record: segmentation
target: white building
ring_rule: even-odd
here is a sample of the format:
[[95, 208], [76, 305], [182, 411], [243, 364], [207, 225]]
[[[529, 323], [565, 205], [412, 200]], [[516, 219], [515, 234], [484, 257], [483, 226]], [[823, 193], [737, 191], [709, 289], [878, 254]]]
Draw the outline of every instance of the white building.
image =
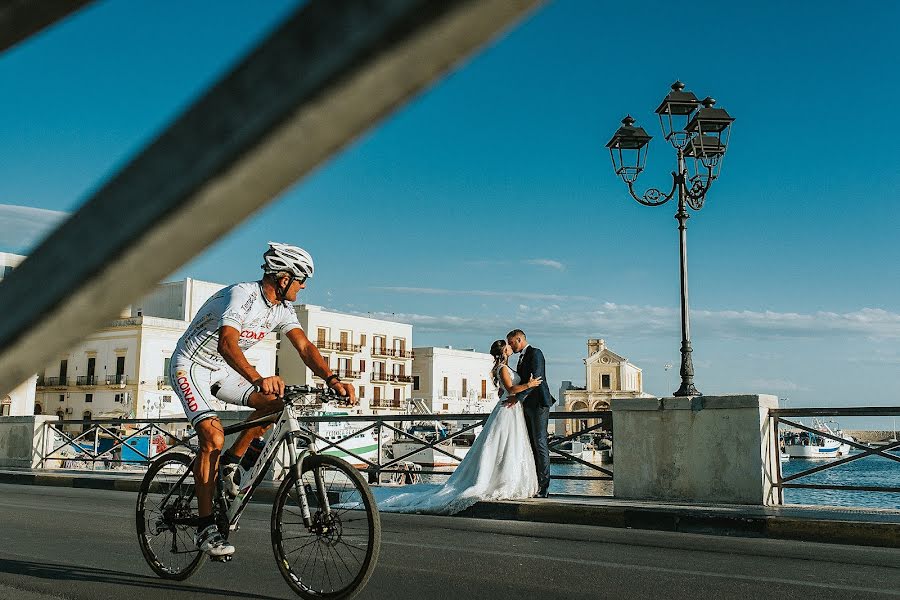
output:
[[412, 397], [424, 399], [426, 406], [434, 413], [457, 413], [490, 411], [498, 399], [498, 392], [491, 379], [490, 370], [495, 362], [489, 353], [476, 352], [471, 349], [454, 349], [450, 347], [422, 347], [414, 349], [415, 358], [412, 369], [413, 379]]
[[[122, 318], [88, 337], [74, 348], [60, 353], [58, 358], [38, 374], [34, 406], [35, 414], [56, 414], [66, 419], [82, 419], [112, 417], [150, 418], [183, 416], [182, 406], [169, 385], [167, 376], [169, 360], [177, 342], [204, 301], [224, 286], [212, 283], [188, 279], [181, 281], [161, 284], [152, 294], [126, 311]], [[265, 376], [275, 374], [276, 341], [274, 334], [269, 334], [247, 353], [248, 360]]]
[[[369, 408], [376, 414], [382, 410], [399, 411], [410, 394], [413, 378], [411, 374], [413, 361], [412, 342], [412, 325], [331, 311], [320, 306], [303, 304], [295, 307], [299, 321], [307, 336], [317, 347], [333, 372], [355, 386], [362, 409]], [[303, 363], [288, 340], [282, 340], [278, 352], [278, 373], [290, 385], [324, 385], [324, 381], [316, 376]]]
[[[18, 416], [31, 415], [33, 410], [35, 394], [35, 377], [31, 377], [4, 396], [0, 400], [0, 416]], [[24, 260], [26, 256], [10, 253], [0, 252], [0, 282], [4, 279], [8, 274]]]
[[[587, 357], [584, 361], [585, 367], [586, 384], [584, 388], [573, 387], [570, 382], [563, 382], [560, 391], [560, 401], [559, 411], [598, 411], [609, 410], [611, 398], [620, 398], [652, 397], [642, 391], [642, 370], [623, 357], [607, 349], [604, 339], [589, 339], [587, 343]], [[592, 426], [600, 422], [594, 419], [567, 420], [566, 427], [566, 434]]]

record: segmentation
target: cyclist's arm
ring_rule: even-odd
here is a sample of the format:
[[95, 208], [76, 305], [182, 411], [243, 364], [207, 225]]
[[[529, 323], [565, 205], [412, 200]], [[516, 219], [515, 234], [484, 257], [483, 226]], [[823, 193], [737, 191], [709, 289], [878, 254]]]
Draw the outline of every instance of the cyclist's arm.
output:
[[[291, 342], [297, 351], [304, 363], [319, 377], [327, 380], [333, 373], [315, 345], [310, 341], [301, 328], [295, 328], [286, 332], [285, 335]], [[356, 402], [355, 390], [352, 385], [334, 380], [332, 380], [328, 385], [340, 394], [349, 397], [352, 404]]]
[[284, 383], [279, 376], [264, 378], [246, 358], [238, 343], [240, 332], [235, 328], [223, 324], [219, 330], [218, 351], [228, 365], [248, 381], [258, 386], [263, 393], [269, 394], [284, 395]]

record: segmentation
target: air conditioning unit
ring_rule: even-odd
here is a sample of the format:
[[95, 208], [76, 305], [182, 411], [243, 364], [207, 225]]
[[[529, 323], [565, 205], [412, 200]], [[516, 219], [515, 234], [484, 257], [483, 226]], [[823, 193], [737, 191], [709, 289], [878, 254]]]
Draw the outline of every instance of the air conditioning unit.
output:
[[66, 407], [64, 412], [66, 413], [64, 414], [73, 414], [73, 409], [70, 407]]

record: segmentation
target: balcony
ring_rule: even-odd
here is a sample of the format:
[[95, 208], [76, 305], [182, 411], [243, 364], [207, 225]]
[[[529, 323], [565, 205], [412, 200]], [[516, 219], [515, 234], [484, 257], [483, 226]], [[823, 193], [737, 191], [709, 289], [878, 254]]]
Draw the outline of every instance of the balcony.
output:
[[364, 373], [360, 371], [345, 369], [337, 369], [332, 372], [342, 379], [354, 380], [363, 378]]
[[172, 388], [168, 376], [157, 376], [157, 386], [159, 390], [171, 390]]
[[47, 386], [46, 381], [44, 376], [39, 374], [36, 380], [36, 387], [38, 388], [42, 388]]
[[124, 374], [116, 374], [114, 375], [109, 375], [105, 376], [105, 382], [106, 386], [122, 388], [126, 386], [127, 380], [127, 376]]
[[401, 400], [386, 399], [382, 398], [383, 399], [371, 400], [368, 407], [373, 408], [381, 408], [396, 409], [398, 410], [403, 408]]
[[87, 376], [76, 376], [76, 385], [80, 387], [93, 387], [97, 385], [99, 380], [99, 377], [95, 375], [91, 375]]
[[322, 340], [317, 340], [315, 344], [317, 348], [342, 353], [353, 354], [357, 353], [361, 350], [362, 346], [348, 343], [324, 341]]
[[46, 379], [46, 387], [57, 388], [63, 388], [68, 387], [68, 383], [67, 378], [63, 377], [50, 377]]
[[407, 384], [413, 382], [413, 377], [410, 375], [401, 375], [376, 371], [372, 373], [371, 381], [375, 382], [396, 383], [402, 383]]
[[395, 349], [391, 349], [383, 347], [373, 347], [371, 351], [372, 356], [383, 357], [389, 357], [399, 359], [413, 359], [413, 352], [408, 350]]

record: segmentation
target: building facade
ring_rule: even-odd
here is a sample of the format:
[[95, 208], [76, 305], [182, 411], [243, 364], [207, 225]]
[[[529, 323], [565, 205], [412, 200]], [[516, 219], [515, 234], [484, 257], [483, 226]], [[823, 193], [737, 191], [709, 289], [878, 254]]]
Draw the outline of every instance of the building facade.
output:
[[[75, 347], [59, 354], [59, 358], [45, 367], [37, 376], [33, 408], [35, 414], [56, 414], [63, 419], [184, 417], [180, 402], [172, 390], [167, 377], [169, 360], [176, 344], [196, 312], [208, 297], [223, 287], [219, 284], [189, 280], [162, 284], [148, 298], [157, 298], [151, 302], [142, 301], [127, 309], [123, 317], [91, 335]], [[275, 334], [270, 334], [247, 352], [247, 359], [266, 377], [275, 373], [276, 340]], [[186, 318], [169, 318], [153, 315], [148, 312]], [[224, 409], [225, 405], [221, 404], [215, 408]]]
[[[560, 407], [556, 410], [569, 412], [582, 411], [598, 411], [609, 410], [611, 398], [620, 398], [651, 397], [643, 392], [642, 381], [642, 370], [623, 357], [610, 350], [603, 339], [589, 339], [587, 343], [587, 357], [584, 361], [586, 386], [582, 388], [572, 386], [571, 382], [564, 381], [560, 390]], [[597, 419], [566, 420], [565, 429], [566, 435], [600, 423]]]
[[[0, 416], [22, 416], [32, 414], [34, 404], [35, 386], [35, 378], [31, 377], [4, 396], [0, 397]], [[26, 256], [4, 252], [0, 252], [0, 282], [24, 260]]]
[[[307, 336], [317, 347], [332, 371], [355, 386], [362, 410], [370, 409], [375, 414], [381, 412], [400, 412], [410, 394], [413, 378], [412, 325], [337, 312], [319, 306], [303, 304], [295, 307], [299, 321]], [[282, 338], [278, 352], [277, 372], [290, 385], [324, 385], [324, 380], [316, 376], [301, 360], [288, 340]]]
[[477, 352], [471, 349], [454, 349], [450, 347], [420, 347], [414, 349], [415, 358], [412, 369], [413, 379], [412, 397], [423, 400], [425, 407], [435, 413], [488, 412], [498, 400], [498, 391], [491, 378], [490, 372], [494, 362], [490, 354]]

